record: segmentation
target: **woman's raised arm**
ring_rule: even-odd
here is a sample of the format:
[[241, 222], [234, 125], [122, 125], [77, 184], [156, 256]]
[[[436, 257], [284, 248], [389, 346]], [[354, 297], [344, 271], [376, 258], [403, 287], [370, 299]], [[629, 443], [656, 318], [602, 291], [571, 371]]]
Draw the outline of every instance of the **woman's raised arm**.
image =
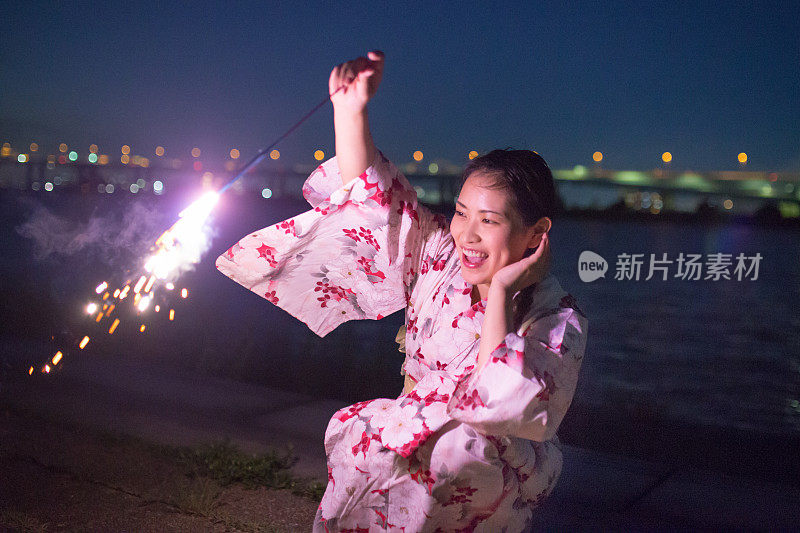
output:
[[375, 94], [382, 78], [384, 63], [384, 54], [379, 51], [368, 52], [368, 57], [361, 57], [336, 66], [331, 72], [329, 80], [329, 91], [334, 109], [334, 122], [336, 154], [343, 183], [347, 183], [364, 172], [374, 161], [376, 151], [369, 128], [367, 108], [367, 103]]

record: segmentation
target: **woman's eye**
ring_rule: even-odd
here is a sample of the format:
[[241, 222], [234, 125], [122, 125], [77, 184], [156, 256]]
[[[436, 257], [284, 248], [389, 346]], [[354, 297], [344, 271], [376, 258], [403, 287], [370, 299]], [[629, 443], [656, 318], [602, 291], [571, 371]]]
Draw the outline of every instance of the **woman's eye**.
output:
[[457, 210], [455, 210], [455, 214], [458, 216], [459, 216], [463, 217], [464, 215], [465, 214], [461, 211]]
[[490, 219], [484, 218], [483, 221], [485, 223], [495, 224], [496, 222]]

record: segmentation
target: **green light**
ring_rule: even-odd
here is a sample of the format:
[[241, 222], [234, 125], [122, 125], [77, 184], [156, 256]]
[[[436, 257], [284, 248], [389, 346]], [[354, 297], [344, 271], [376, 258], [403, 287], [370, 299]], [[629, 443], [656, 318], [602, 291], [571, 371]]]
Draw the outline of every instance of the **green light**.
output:
[[439, 169], [439, 167], [437, 163], [432, 163], [428, 166], [428, 170], [430, 174], [434, 174], [438, 173]]
[[800, 204], [793, 202], [780, 201], [778, 205], [778, 208], [783, 218], [796, 218], [800, 217]]
[[587, 169], [585, 166], [581, 165], [576, 165], [573, 170], [574, 174], [576, 178], [581, 179], [585, 178], [587, 174]]
[[75, 161], [77, 160], [78, 156], [77, 152], [73, 151], [71, 151], [68, 156], [69, 160], [74, 162]]
[[700, 175], [692, 173], [685, 173], [677, 177], [674, 183], [683, 188], [704, 191], [710, 191], [714, 190], [714, 186], [708, 182]]
[[96, 154], [94, 153], [90, 153], [88, 157], [88, 161], [91, 163], [96, 163], [98, 159]]
[[641, 185], [650, 184], [651, 180], [644, 172], [634, 171], [621, 171], [613, 174], [613, 180], [620, 183], [633, 184], [637, 184]]

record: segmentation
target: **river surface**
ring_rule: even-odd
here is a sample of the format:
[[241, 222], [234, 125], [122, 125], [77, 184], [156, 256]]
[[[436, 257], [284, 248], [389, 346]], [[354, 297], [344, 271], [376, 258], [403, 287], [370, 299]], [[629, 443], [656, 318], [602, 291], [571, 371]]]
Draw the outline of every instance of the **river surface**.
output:
[[[800, 432], [800, 233], [795, 229], [748, 226], [626, 222], [564, 218], [556, 221], [551, 234], [554, 273], [563, 287], [575, 297], [589, 320], [588, 346], [574, 402], [614, 409], [634, 405], [659, 417], [768, 432]], [[183, 367], [192, 372], [220, 374], [242, 380], [351, 401], [398, 394], [403, 385], [399, 370], [403, 359], [393, 340], [402, 320], [401, 312], [377, 322], [348, 323], [321, 340], [295, 319], [217, 273], [214, 258], [246, 233], [299, 213], [303, 204], [230, 194], [218, 207], [213, 224], [215, 236], [201, 263], [180, 282], [190, 290], [190, 298], [176, 304], [176, 321], [151, 320], [146, 334], [123, 330], [95, 345], [111, 365], [116, 357], [142, 358]], [[7, 191], [0, 193], [3, 220], [2, 245], [3, 338], [6, 346], [30, 346], [26, 350], [4, 349], [0, 357], [6, 371], [23, 369], [40, 353], [43, 361], [52, 348], [95, 330], [80, 312], [99, 281], [125, 277], [125, 270], [141, 259], [143, 246], [171, 223], [189, 196], [81, 196], [76, 194], [30, 195]], [[731, 268], [731, 279], [679, 279], [673, 262], [666, 282], [658, 274], [647, 280], [650, 253], [660, 260], [665, 252], [669, 261], [681, 254], [701, 254], [704, 260], [716, 253], [762, 257], [757, 274], [738, 281]], [[604, 257], [610, 265], [605, 278], [583, 283], [578, 275], [578, 258], [586, 249]], [[640, 279], [614, 279], [619, 254], [645, 254]], [[86, 231], [103, 241], [74, 246], [75, 232]], [[64, 365], [73, 357], [100, 356], [74, 350], [65, 354]], [[23, 237], [16, 229], [28, 223], [34, 238]], [[114, 237], [122, 232], [130, 242]]]

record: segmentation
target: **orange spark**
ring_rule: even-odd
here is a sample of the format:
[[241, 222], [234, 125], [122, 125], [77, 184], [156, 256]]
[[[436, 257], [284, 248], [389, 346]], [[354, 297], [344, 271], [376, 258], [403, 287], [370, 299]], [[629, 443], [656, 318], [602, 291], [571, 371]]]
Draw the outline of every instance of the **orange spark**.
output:
[[85, 336], [81, 341], [79, 345], [79, 347], [80, 349], [84, 349], [86, 345], [87, 345], [90, 339], [88, 336]]
[[174, 309], [170, 309], [169, 316], [169, 320], [171, 321], [175, 320], [174, 319], [175, 312]]
[[53, 356], [52, 361], [53, 365], [56, 365], [61, 359], [63, 355], [61, 351], [57, 351], [55, 355]]
[[109, 330], [109, 334], [113, 334], [120, 322], [120, 320], [119, 319], [115, 319], [111, 326]]
[[142, 324], [139, 329], [140, 332], [144, 332], [146, 328], [147, 327], [143, 324]]

